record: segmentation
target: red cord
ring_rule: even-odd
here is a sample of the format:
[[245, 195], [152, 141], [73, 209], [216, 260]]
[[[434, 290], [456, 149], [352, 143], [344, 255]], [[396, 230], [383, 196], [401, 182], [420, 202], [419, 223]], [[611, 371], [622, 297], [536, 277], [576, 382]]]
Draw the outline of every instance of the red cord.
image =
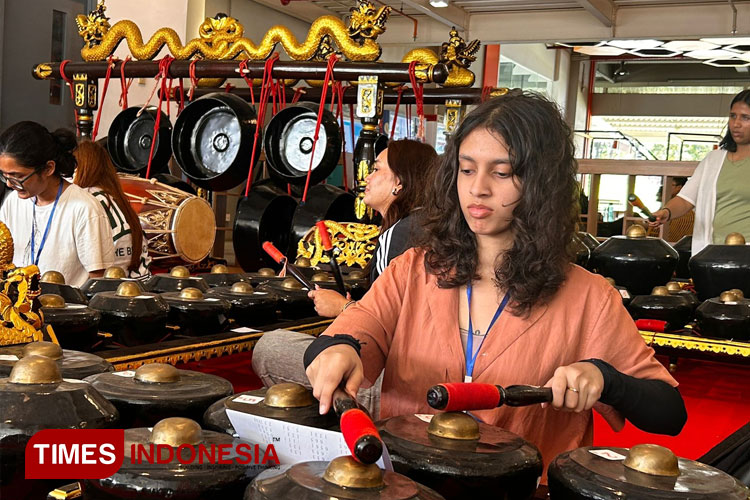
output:
[[414, 91], [417, 109], [418, 118], [419, 122], [417, 134], [417, 139], [423, 142], [425, 141], [425, 125], [423, 93], [423, 84], [416, 81], [416, 72], [415, 72], [417, 61], [411, 61], [409, 67], [409, 75], [413, 91]]
[[121, 95], [120, 94], [119, 104], [122, 108], [122, 110], [128, 109], [128, 94], [131, 83], [132, 85], [133, 78], [129, 79], [129, 80], [125, 78], [125, 66], [127, 62], [131, 60], [131, 56], [126, 56], [126, 58], [122, 61], [120, 71]]
[[336, 54], [332, 54], [329, 58], [321, 92], [321, 98], [314, 135], [310, 161], [301, 203], [305, 203], [310, 181], [314, 159], [315, 150], [319, 135], [319, 132], [325, 107], [325, 101], [329, 83], [333, 75], [334, 64], [339, 60]]
[[178, 115], [181, 113], [184, 108], [185, 102], [185, 96], [184, 89], [183, 78], [179, 78], [179, 86], [180, 96], [178, 108]]
[[406, 108], [407, 131], [407, 136], [408, 138], [412, 138], [412, 111], [411, 104], [409, 104]]
[[108, 57], [108, 63], [107, 70], [105, 76], [105, 80], [100, 101], [99, 106], [96, 117], [91, 140], [95, 141], [97, 136], [103, 105], [106, 95], [113, 67], [114, 67], [113, 56]]
[[230, 83], [228, 81], [225, 86], [225, 93], [231, 93], [231, 89], [235, 87]]
[[[161, 91], [159, 97], [159, 103], [155, 121], [146, 173], [146, 179], [150, 178], [151, 169], [154, 151], [157, 140], [157, 135], [159, 131], [162, 109], [162, 104], [164, 100], [166, 92], [166, 78], [168, 78], [170, 65], [175, 59], [169, 55], [167, 55], [159, 61], [159, 72], [155, 78], [161, 82]], [[167, 102], [170, 97], [166, 94]]]
[[400, 104], [404, 88], [402, 85], [398, 87], [397, 102], [396, 101], [394, 116], [392, 126], [390, 131], [390, 135], [389, 140], [393, 140], [397, 122]]
[[257, 124], [253, 142], [253, 146], [251, 155], [249, 172], [246, 186], [245, 195], [247, 198], [252, 185], [252, 180], [255, 154], [258, 146], [259, 133], [263, 126], [265, 115], [265, 110], [271, 88], [273, 85], [272, 73], [273, 75], [273, 66], [279, 55], [275, 52], [270, 58], [266, 60], [264, 67], [263, 83], [261, 89], [261, 93]]
[[291, 103], [293, 104], [298, 102], [302, 94], [306, 93], [305, 92], [303, 88], [300, 87], [295, 89], [295, 92], [293, 97], [292, 98]]
[[490, 86], [485, 86], [482, 88], [481, 97], [481, 102], [484, 102], [490, 98], [492, 87]]
[[249, 71], [247, 67], [248, 60], [247, 59], [240, 62], [239, 66], [239, 70], [240, 74], [247, 84], [250, 90], [251, 98], [251, 102], [254, 107], [255, 105], [255, 99], [253, 86], [253, 82], [252, 78], [248, 77]]
[[71, 60], [65, 60], [60, 63], [59, 70], [62, 78], [69, 86], [72, 103], [74, 110], [75, 124], [77, 135], [80, 136], [80, 132], [78, 122], [78, 113], [75, 104], [74, 86], [72, 81], [65, 74], [64, 69], [66, 65]]
[[192, 102], [193, 100], [195, 90], [198, 85], [198, 80], [196, 76], [196, 64], [199, 59], [192, 59], [189, 65], [189, 75], [191, 83], [191, 87], [188, 94], [188, 100]]

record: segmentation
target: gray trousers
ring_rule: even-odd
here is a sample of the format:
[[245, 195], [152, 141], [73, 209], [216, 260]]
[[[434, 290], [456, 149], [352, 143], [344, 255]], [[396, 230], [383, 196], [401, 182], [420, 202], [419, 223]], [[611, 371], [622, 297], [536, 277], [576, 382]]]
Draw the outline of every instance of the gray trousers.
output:
[[[264, 333], [253, 349], [252, 360], [252, 367], [254, 371], [267, 387], [280, 383], [289, 382], [300, 384], [311, 389], [310, 383], [305, 373], [303, 361], [304, 352], [316, 337], [302, 333], [280, 329]], [[382, 372], [372, 387], [359, 390], [357, 399], [361, 405], [368, 409], [373, 420], [378, 420], [380, 408], [380, 397], [383, 375]]]

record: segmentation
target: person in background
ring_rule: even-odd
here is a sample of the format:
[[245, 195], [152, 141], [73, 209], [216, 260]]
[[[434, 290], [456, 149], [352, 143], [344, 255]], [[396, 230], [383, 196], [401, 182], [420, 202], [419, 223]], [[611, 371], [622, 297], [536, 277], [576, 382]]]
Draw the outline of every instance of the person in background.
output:
[[13, 262], [16, 266], [37, 265], [42, 273], [52, 270], [61, 272], [69, 285], [80, 286], [91, 277], [102, 276], [105, 269], [114, 263], [114, 252], [111, 229], [101, 205], [86, 191], [64, 179], [72, 176], [76, 165], [76, 160], [72, 153], [76, 146], [76, 137], [70, 130], [59, 129], [54, 132], [35, 122], [24, 121], [7, 128], [0, 136], [0, 180], [13, 190], [6, 198], [0, 210], [0, 218], [8, 227], [13, 237], [15, 250]]
[[700, 162], [693, 175], [674, 197], [665, 204], [663, 208], [653, 213], [657, 220], [650, 225], [657, 226], [687, 214], [690, 210], [695, 209], [695, 217], [691, 253], [695, 255], [709, 244], [723, 244], [725, 238], [729, 233], [738, 232], [750, 238], [750, 160], [750, 90], [743, 90], [734, 97], [730, 105], [728, 128], [727, 133], [720, 143], [718, 149], [712, 151]]
[[322, 415], [329, 410], [334, 389], [344, 386], [349, 395], [368, 385], [384, 370], [379, 419], [408, 414], [435, 413], [424, 396], [435, 383], [474, 382], [503, 385], [522, 384], [551, 387], [554, 400], [549, 404], [471, 412], [478, 420], [512, 431], [536, 445], [547, 463], [563, 451], [592, 444], [594, 408], [618, 431], [627, 419], [644, 431], [676, 435], [688, 418], [676, 382], [642, 339], [619, 294], [604, 279], [570, 263], [568, 249], [576, 223], [576, 164], [570, 130], [555, 105], [536, 93], [491, 98], [466, 116], [449, 140], [434, 177], [433, 193], [425, 210], [423, 240], [390, 263], [363, 298], [340, 314], [326, 331], [310, 344], [303, 361]]
[[111, 227], [114, 249], [114, 265], [122, 268], [130, 278], [141, 278], [149, 275], [148, 267], [150, 260], [148, 249], [138, 216], [130, 204], [119, 181], [116, 171], [107, 151], [100, 145], [87, 139], [79, 143], [74, 153], [77, 163], [74, 180], [75, 184], [85, 189], [94, 196], [104, 209]]
[[[414, 140], [405, 139], [388, 143], [388, 147], [378, 154], [372, 173], [367, 178], [364, 202], [382, 215], [381, 233], [372, 258], [368, 265], [372, 283], [385, 270], [391, 261], [412, 246], [419, 225], [418, 214], [426, 202], [426, 188], [437, 160], [437, 154], [431, 146]], [[252, 368], [267, 387], [285, 381], [309, 386], [302, 362], [303, 354], [314, 338], [306, 334], [282, 330], [265, 333], [253, 349]], [[356, 302], [335, 291], [317, 288], [308, 294], [314, 300], [315, 308], [320, 316], [335, 317]], [[371, 388], [360, 391], [359, 400], [375, 416], [379, 410], [379, 379]]]

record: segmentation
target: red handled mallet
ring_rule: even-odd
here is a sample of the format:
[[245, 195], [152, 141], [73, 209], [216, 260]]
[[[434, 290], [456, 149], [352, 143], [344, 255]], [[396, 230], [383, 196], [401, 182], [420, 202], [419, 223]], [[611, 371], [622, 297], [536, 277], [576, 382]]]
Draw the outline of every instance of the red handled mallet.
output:
[[381, 457], [383, 450], [383, 444], [376, 427], [369, 415], [357, 402], [342, 389], [338, 387], [333, 395], [333, 407], [340, 418], [340, 428], [346, 442], [354, 458], [363, 464], [373, 464]]
[[333, 275], [337, 284], [337, 289], [342, 295], [346, 296], [346, 289], [340, 268], [335, 255], [333, 245], [326, 225], [324, 221], [318, 221], [316, 224], [321, 240], [325, 254], [329, 257]]
[[429, 389], [427, 395], [427, 402], [432, 408], [447, 411], [464, 411], [493, 409], [504, 405], [516, 407], [548, 402], [553, 401], [552, 388], [523, 385], [516, 385], [505, 387], [491, 384], [471, 383], [449, 383], [436, 385]]
[[272, 242], [268, 241], [263, 243], [262, 247], [271, 258], [279, 264], [283, 266], [286, 264], [287, 271], [305, 287], [309, 290], [315, 290], [315, 287], [296, 266], [288, 262], [286, 257], [274, 246]]

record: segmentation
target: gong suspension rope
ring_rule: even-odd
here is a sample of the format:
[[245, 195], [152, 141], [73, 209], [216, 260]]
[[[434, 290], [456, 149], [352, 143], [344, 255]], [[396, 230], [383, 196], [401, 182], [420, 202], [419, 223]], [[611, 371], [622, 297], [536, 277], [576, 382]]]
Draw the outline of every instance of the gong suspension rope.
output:
[[403, 85], [399, 85], [397, 92], [397, 98], [395, 106], [394, 116], [389, 136], [389, 140], [393, 140], [398, 118], [399, 109], [402, 96], [404, 88]]
[[484, 102], [490, 98], [493, 87], [491, 86], [485, 86], [482, 88], [481, 97], [481, 102]]
[[[157, 87], [161, 84], [161, 91], [159, 97], [159, 103], [156, 115], [149, 156], [146, 173], [146, 179], [150, 178], [151, 169], [155, 146], [160, 125], [162, 110], [162, 105], [167, 91], [166, 80], [169, 76], [169, 68], [171, 64], [175, 59], [169, 55], [167, 55], [159, 61], [159, 72], [155, 78], [156, 84], [148, 99], [138, 113], [139, 116], [147, 107], [152, 99]], [[166, 95], [167, 100], [170, 98]]]
[[411, 61], [409, 67], [409, 75], [416, 102], [418, 119], [419, 123], [417, 133], [417, 139], [425, 143], [425, 123], [423, 94], [424, 94], [423, 84], [417, 82], [415, 68], [416, 70], [417, 61]]
[[259, 133], [260, 129], [262, 129], [265, 116], [265, 111], [269, 93], [273, 85], [272, 75], [273, 73], [273, 66], [279, 57], [275, 52], [270, 58], [266, 60], [264, 65], [263, 82], [261, 88], [260, 102], [257, 122], [254, 135], [252, 152], [250, 158], [250, 164], [248, 177], [246, 185], [245, 196], [248, 197], [252, 184], [253, 171], [255, 155], [258, 147]]
[[241, 61], [239, 65], [239, 72], [242, 78], [244, 79], [248, 86], [250, 91], [252, 105], [255, 106], [255, 100], [253, 82], [252, 78], [248, 77], [249, 71], [246, 64], [250, 61], [246, 59]]
[[310, 161], [301, 203], [302, 204], [306, 203], [306, 198], [308, 190], [313, 166], [315, 149], [318, 141], [319, 132], [325, 107], [325, 101], [329, 83], [332, 79], [334, 66], [338, 59], [337, 54], [332, 54], [328, 59], [327, 68], [324, 79], [321, 93], [321, 97], [315, 130], [314, 131], [312, 149], [310, 157]]
[[125, 74], [125, 69], [126, 63], [131, 60], [131, 56], [126, 56], [126, 58], [122, 61], [120, 69], [120, 74], [121, 92], [119, 102], [119, 104], [122, 108], [122, 110], [126, 110], [128, 107], [128, 94], [130, 86], [133, 82], [133, 78], [129, 79], [126, 79]]
[[69, 60], [65, 60], [60, 63], [59, 71], [62, 78], [66, 83], [69, 87], [70, 91], [71, 99], [74, 109], [75, 124], [77, 135], [80, 136], [80, 131], [78, 123], [78, 112], [75, 104], [74, 85], [70, 79], [65, 73], [64, 69], [66, 64], [72, 61]]
[[196, 76], [196, 64], [198, 60], [196, 57], [196, 59], [192, 59], [189, 65], [189, 76], [191, 84], [191, 87], [188, 94], [188, 100], [192, 102], [195, 90], [198, 85], [198, 80]]
[[107, 70], [105, 76], [105, 80], [98, 109], [92, 133], [91, 140], [95, 141], [97, 136], [100, 122], [101, 115], [108, 87], [110, 80], [112, 70], [114, 66], [113, 57], [111, 54], [108, 59], [108, 63]]

